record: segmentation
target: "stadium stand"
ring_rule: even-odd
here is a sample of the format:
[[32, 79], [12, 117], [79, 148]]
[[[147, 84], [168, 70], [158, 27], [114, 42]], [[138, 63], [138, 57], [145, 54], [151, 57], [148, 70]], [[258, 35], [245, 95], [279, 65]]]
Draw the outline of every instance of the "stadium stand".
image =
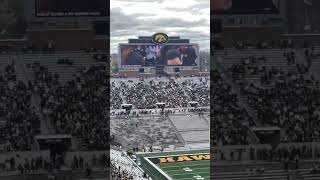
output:
[[31, 65], [35, 63], [39, 63], [44, 66], [53, 74], [58, 74], [60, 78], [59, 79], [62, 84], [64, 84], [74, 78], [74, 75], [79, 75], [82, 70], [87, 67], [89, 67], [93, 65], [104, 65], [107, 63], [101, 62], [97, 62], [94, 58], [94, 54], [92, 53], [81, 53], [77, 52], [71, 53], [66, 52], [66, 53], [44, 54], [24, 54], [23, 57], [25, 64], [30, 67]]
[[116, 147], [115, 149], [111, 149], [110, 153], [111, 157], [111, 177], [116, 180], [119, 179], [119, 180], [124, 179], [140, 180], [149, 179], [143, 176], [145, 176], [145, 175], [142, 169], [131, 159], [127, 157], [125, 153], [120, 150], [116, 150]]
[[[81, 153], [83, 157], [78, 156], [75, 164], [75, 159], [69, 159], [66, 157], [77, 157], [72, 155], [65, 155], [65, 158], [51, 154], [40, 153], [39, 142], [36, 141], [36, 135], [43, 134], [43, 138], [48, 134], [56, 134], [67, 133], [72, 130], [80, 136], [74, 134], [75, 140], [79, 139], [80, 143], [74, 145], [74, 150], [77, 151], [83, 149], [87, 151], [90, 150], [106, 149], [106, 143], [109, 137], [108, 122], [101, 119], [100, 123], [84, 121], [85, 125], [75, 121], [71, 118], [65, 118], [76, 114], [65, 111], [64, 117], [57, 115], [55, 109], [62, 105], [54, 102], [63, 102], [70, 103], [69, 110], [74, 108], [71, 102], [66, 99], [59, 98], [66, 96], [75, 81], [72, 75], [64, 74], [64, 68], [56, 67], [52, 61], [51, 68], [46, 67], [47, 63], [40, 61], [45, 57], [52, 60], [61, 57], [66, 57], [71, 54], [69, 53], [55, 57], [54, 55], [25, 55], [0, 55], [0, 62], [1, 66], [0, 75], [1, 106], [0, 121], [0, 145], [1, 149], [0, 168], [0, 175], [2, 179], [19, 179], [21, 174], [32, 178], [48, 179], [48, 172], [62, 167], [68, 169], [73, 169], [80, 172], [76, 174], [71, 173], [65, 174], [58, 172], [53, 175], [59, 178], [71, 176], [76, 177], [80, 179], [87, 176], [88, 172], [95, 171], [94, 177], [98, 179], [106, 176], [106, 171], [108, 159], [104, 156], [97, 156], [91, 159], [90, 155], [85, 153]], [[93, 87], [89, 82], [94, 82], [97, 88], [105, 84], [106, 77], [104, 76], [106, 71], [99, 61], [93, 65], [92, 55], [85, 54], [87, 61], [84, 60], [78, 64], [78, 68], [84, 70], [79, 73], [80, 77], [79, 88], [86, 86]], [[86, 100], [81, 101], [80, 96], [73, 98], [78, 98], [78, 103], [88, 103], [98, 92], [93, 90], [90, 97]], [[38, 57], [35, 63], [30, 60], [30, 56]], [[109, 102], [102, 98], [104, 90], [100, 88], [102, 97], [99, 99]], [[99, 109], [100, 117], [106, 112]], [[60, 127], [61, 123], [66, 123], [66, 127]], [[59, 81], [59, 77], [63, 77], [64, 81]], [[91, 128], [90, 133], [84, 127]], [[55, 77], [52, 72], [60, 75]], [[47, 118], [52, 120], [45, 123]], [[90, 90], [82, 92], [90, 93]], [[74, 126], [68, 126], [75, 122]], [[101, 108], [106, 107], [101, 104]], [[51, 119], [53, 115], [55, 118]]]
[[[209, 89], [210, 83], [208, 76], [180, 77], [131, 78], [112, 78], [110, 83], [111, 85], [111, 116], [110, 123], [112, 142], [121, 146], [122, 151], [130, 152], [129, 154], [143, 152], [173, 152], [177, 150], [196, 149], [209, 147], [209, 119], [207, 118], [209, 114]], [[122, 104], [133, 104], [133, 109], [128, 112], [122, 109]], [[198, 108], [191, 107], [189, 103], [193, 101], [198, 102]], [[165, 103], [166, 105], [163, 111], [155, 103]], [[133, 174], [132, 170], [126, 170], [121, 174], [128, 175]], [[189, 118], [188, 122], [181, 122]], [[112, 170], [118, 170], [117, 166]], [[124, 161], [118, 158], [118, 161]], [[201, 131], [202, 135], [198, 136]]]
[[[215, 157], [213, 161], [215, 170], [212, 176], [216, 179], [309, 179], [319, 179], [316, 167], [310, 167], [313, 162], [308, 160], [314, 160], [319, 158], [318, 154], [319, 136], [317, 129], [318, 125], [319, 83], [318, 73], [319, 65], [319, 46], [298, 46], [295, 42], [283, 41], [284, 43], [279, 46], [267, 46], [263, 48], [260, 47], [238, 46], [234, 48], [220, 48], [214, 52], [215, 69], [214, 73], [227, 85], [228, 91], [224, 90], [217, 94], [227, 94], [224, 92], [233, 92], [225, 96], [230, 98], [234, 95], [234, 102], [238, 102], [250, 116], [242, 121], [231, 121], [234, 116], [226, 116], [220, 122], [229, 122], [229, 131], [235, 131], [228, 134], [234, 134], [237, 138], [242, 137], [241, 127], [246, 128], [247, 135], [243, 137], [246, 141], [236, 139], [230, 142], [230, 136], [226, 133], [223, 137], [231, 143], [213, 144], [212, 152], [214, 152]], [[262, 160], [262, 164], [257, 165], [263, 168], [265, 173], [253, 173], [255, 177], [251, 177], [252, 174], [238, 171], [244, 166], [251, 170], [253, 165], [257, 163], [256, 160]], [[275, 133], [271, 141], [254, 129], [259, 129], [264, 132], [274, 133], [269, 129], [279, 129], [279, 137]], [[219, 135], [223, 134], [220, 128], [213, 128], [215, 133], [211, 134], [211, 142], [219, 142]], [[273, 144], [269, 148], [255, 149], [260, 146], [259, 143]], [[217, 98], [211, 96], [212, 104], [216, 104]], [[216, 123], [216, 117], [212, 117], [211, 123]], [[269, 165], [270, 162], [278, 163], [278, 165]], [[234, 114], [234, 111], [227, 111], [227, 114]], [[218, 85], [216, 91], [223, 88]], [[275, 172], [275, 167], [278, 167], [279, 172]], [[211, 81], [216, 80], [211, 75]], [[248, 166], [243, 165], [248, 160]], [[230, 175], [224, 173], [226, 170]], [[210, 90], [214, 94], [215, 90]], [[239, 162], [238, 166], [234, 162]], [[211, 89], [215, 86], [211, 85]], [[254, 139], [258, 141], [251, 141]]]
[[[232, 56], [244, 57], [240, 53], [246, 53], [246, 58], [241, 58], [239, 66], [235, 63], [240, 61], [230, 60], [232, 57], [225, 56], [226, 62], [234, 62], [229, 71], [235, 77], [239, 77], [240, 79], [234, 78], [240, 88], [243, 95], [247, 100], [249, 105], [253, 108], [257, 114], [257, 118], [263, 122], [260, 123], [279, 126], [284, 129], [289, 129], [294, 128], [297, 130], [291, 134], [287, 131], [283, 137], [284, 141], [299, 142], [306, 141], [302, 139], [315, 138], [317, 137], [313, 134], [306, 134], [302, 136], [298, 134], [302, 129], [298, 119], [305, 118], [301, 108], [306, 107], [312, 107], [312, 104], [316, 104], [317, 100], [318, 88], [319, 83], [309, 71], [308, 58], [312, 58], [311, 54], [306, 57], [303, 50], [273, 49], [269, 49], [267, 50], [257, 50], [256, 52], [260, 57], [253, 56], [249, 53], [255, 51], [251, 50], [245, 50], [238, 52], [234, 51]], [[291, 115], [284, 117], [281, 112], [292, 112]], [[290, 107], [297, 103], [301, 106]], [[310, 124], [310, 127], [317, 127], [313, 124]], [[316, 109], [310, 111], [311, 115]], [[240, 68], [243, 69], [239, 71], [235, 68]], [[276, 104], [270, 104], [273, 102], [279, 102]], [[291, 117], [299, 118], [295, 120]]]
[[299, 173], [300, 178], [301, 176], [303, 180], [315, 180], [320, 178], [320, 174], [318, 170], [315, 168], [311, 168], [313, 169], [303, 169], [299, 170], [298, 175]]
[[[183, 77], [147, 79], [135, 78], [113, 78], [110, 82], [112, 92], [109, 101], [106, 97], [108, 79], [106, 63], [96, 61], [91, 53], [70, 52], [48, 54], [28, 54], [4, 55], [0, 57], [1, 67], [5, 67], [1, 71], [1, 98], [6, 101], [1, 101], [1, 151], [25, 151], [36, 154], [40, 147], [36, 137], [40, 134], [44, 136], [49, 135], [71, 134], [71, 148], [75, 153], [68, 152], [62, 157], [58, 155], [54, 157], [50, 154], [40, 155], [33, 158], [24, 156], [14, 159], [1, 159], [1, 172], [8, 172], [1, 177], [6, 178], [19, 178], [19, 173], [31, 177], [36, 176], [49, 180], [49, 176], [62, 177], [67, 176], [59, 171], [50, 175], [50, 170], [62, 168], [79, 172], [78, 174], [70, 173], [69, 175], [80, 179], [90, 174], [97, 180], [105, 173], [106, 164], [101, 162], [110, 161], [101, 156], [95, 155], [96, 158], [86, 152], [106, 149], [110, 139], [113, 144], [121, 144], [122, 150], [111, 149], [114, 158], [111, 165], [111, 171], [114, 179], [141, 179], [145, 174], [125, 152], [144, 151], [156, 151], [173, 150], [191, 148], [190, 143], [204, 143], [204, 147], [208, 147], [208, 107], [209, 77]], [[193, 135], [187, 133], [192, 129], [185, 127], [179, 128], [178, 124], [173, 123], [174, 119], [181, 117], [193, 117], [203, 124], [195, 124], [193, 130], [203, 130], [204, 136], [192, 140]], [[133, 103], [135, 108], [130, 114], [125, 113], [120, 106], [125, 103]], [[110, 101], [111, 110], [111, 139], [109, 133], [109, 123], [106, 119], [108, 110], [107, 106]], [[157, 102], [166, 102], [167, 106], [164, 112], [155, 107]], [[189, 101], [199, 101], [199, 108], [190, 107]], [[135, 136], [126, 136], [131, 131], [137, 132]], [[173, 95], [179, 95], [181, 99], [175, 100]], [[17, 132], [16, 136], [8, 136], [13, 132]], [[137, 86], [140, 91], [133, 91]], [[9, 165], [15, 161], [15, 165]]]

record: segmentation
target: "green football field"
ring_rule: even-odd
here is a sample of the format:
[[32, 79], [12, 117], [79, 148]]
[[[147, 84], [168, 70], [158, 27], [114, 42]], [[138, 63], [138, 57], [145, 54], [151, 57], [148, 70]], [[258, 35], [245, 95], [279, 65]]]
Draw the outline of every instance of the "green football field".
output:
[[140, 159], [142, 169], [154, 180], [210, 180], [210, 151], [206, 149], [204, 150], [178, 151], [157, 152], [153, 153], [143, 153], [137, 154], [137, 159]]
[[209, 180], [210, 178], [210, 160], [202, 160], [200, 161], [178, 162], [174, 163], [170, 163], [160, 164], [159, 166], [161, 170], [162, 170], [173, 179], [176, 180]]

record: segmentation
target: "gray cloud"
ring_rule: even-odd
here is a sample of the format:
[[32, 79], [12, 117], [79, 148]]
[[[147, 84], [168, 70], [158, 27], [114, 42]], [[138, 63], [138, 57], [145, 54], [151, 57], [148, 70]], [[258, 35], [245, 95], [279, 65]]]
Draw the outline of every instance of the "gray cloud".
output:
[[[140, 35], [146, 36], [152, 34], [156, 32], [164, 32], [170, 35], [178, 35], [183, 38], [187, 38], [191, 40], [191, 42], [199, 44], [201, 49], [209, 49], [210, 35], [209, 29], [210, 23], [210, 17], [205, 17], [203, 12], [209, 7], [209, 0], [199, 0], [197, 4], [195, 4], [188, 8], [176, 7], [165, 7], [165, 13], [171, 12], [174, 16], [174, 14], [185, 14], [187, 13], [198, 18], [193, 18], [193, 22], [186, 18], [177, 16], [173, 18], [168, 17], [164, 15], [163, 17], [147, 11], [142, 8], [137, 10], [137, 12], [133, 12], [127, 13], [126, 8], [128, 6], [120, 6], [111, 8], [111, 20], [110, 24], [111, 30], [111, 52], [116, 52], [118, 43], [126, 43], [128, 38], [135, 38]], [[150, 0], [114, 0], [120, 2], [125, 2], [129, 7], [131, 3], [150, 3]], [[155, 0], [155, 2], [161, 3], [166, 0]], [[209, 9], [208, 14], [209, 16]]]

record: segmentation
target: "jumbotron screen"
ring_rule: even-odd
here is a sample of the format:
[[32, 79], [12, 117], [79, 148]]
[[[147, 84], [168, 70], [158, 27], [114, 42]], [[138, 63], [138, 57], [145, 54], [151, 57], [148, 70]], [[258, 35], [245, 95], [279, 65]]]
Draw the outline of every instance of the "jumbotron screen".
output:
[[148, 45], [120, 45], [121, 65], [124, 66], [136, 66], [143, 67], [160, 65], [175, 66], [197, 66], [198, 64], [199, 49], [198, 45], [192, 45], [188, 44], [184, 45], [157, 45], [152, 44]]
[[103, 16], [107, 16], [108, 11], [107, 6], [107, 0], [35, 0], [35, 11], [37, 17], [88, 17], [92, 16], [96, 17]]
[[211, 5], [212, 13], [217, 15], [218, 14], [278, 14], [279, 12], [279, 6], [280, 0], [211, 0]]

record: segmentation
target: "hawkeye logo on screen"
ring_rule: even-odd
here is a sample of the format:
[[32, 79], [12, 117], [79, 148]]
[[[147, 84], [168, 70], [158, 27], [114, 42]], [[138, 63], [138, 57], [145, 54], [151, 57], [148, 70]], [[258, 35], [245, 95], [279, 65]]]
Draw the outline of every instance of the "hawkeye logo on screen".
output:
[[161, 157], [157, 159], [158, 163], [171, 163], [180, 162], [193, 161], [210, 160], [210, 154], [200, 154], [196, 155], [191, 155], [175, 156], [165, 157]]
[[152, 36], [152, 41], [157, 44], [164, 44], [168, 42], [169, 40], [168, 35], [164, 33], [157, 33]]

